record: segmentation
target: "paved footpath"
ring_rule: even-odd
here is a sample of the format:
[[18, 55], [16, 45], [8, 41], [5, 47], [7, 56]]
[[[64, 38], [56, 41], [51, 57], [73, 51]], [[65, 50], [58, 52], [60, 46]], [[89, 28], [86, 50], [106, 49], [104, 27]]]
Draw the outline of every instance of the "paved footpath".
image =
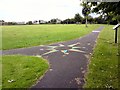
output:
[[39, 46], [32, 47], [19, 49], [6, 50], [1, 53], [4, 55], [18, 54], [27, 55], [31, 55], [39, 57], [41, 57], [41, 56], [49, 61], [50, 65], [50, 68], [42, 79], [37, 82], [35, 86], [34, 84], [31, 88], [82, 88], [85, 82], [84, 80], [84, 76], [87, 70], [87, 66], [89, 62], [89, 59], [90, 57], [96, 42], [96, 40], [100, 31], [104, 28], [102, 26], [97, 29], [93, 31], [89, 34], [81, 38], [74, 40], [58, 43], [49, 45]]

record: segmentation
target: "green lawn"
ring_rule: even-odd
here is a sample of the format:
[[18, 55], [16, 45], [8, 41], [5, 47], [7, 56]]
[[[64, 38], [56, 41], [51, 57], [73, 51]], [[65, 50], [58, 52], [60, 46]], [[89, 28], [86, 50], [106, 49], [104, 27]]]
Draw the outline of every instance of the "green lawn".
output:
[[35, 83], [46, 71], [49, 67], [48, 62], [45, 60], [44, 60], [41, 58], [30, 56], [25, 56], [18, 55], [14, 56], [3, 56], [2, 59], [2, 63], [3, 67], [2, 72], [2, 88], [26, 88], [31, 87], [31, 85], [35, 84]]
[[2, 57], [0, 57], [0, 90], [1, 90], [2, 86]]
[[104, 30], [100, 33], [96, 47], [95, 46], [94, 52], [92, 56], [90, 61], [88, 73], [86, 75], [86, 83], [84, 87], [87, 88], [118, 88], [118, 68], [119, 70], [118, 65], [118, 49], [117, 44], [114, 43], [114, 30], [112, 30], [113, 25], [105, 25], [105, 26]]
[[[46, 44], [68, 40], [74, 39], [89, 33], [93, 30], [98, 28], [101, 25], [91, 25], [90, 24], [88, 28], [85, 28], [85, 25], [32, 25], [24, 26], [3, 26], [2, 32], [3, 34], [2, 38], [3, 40], [2, 46], [3, 44], [3, 49], [6, 49], [19, 48], [32, 46]], [[100, 33], [96, 47], [93, 54], [89, 65], [88, 72], [86, 75], [86, 83], [84, 87], [87, 88], [118, 88], [118, 53], [117, 44], [114, 44], [114, 30], [112, 30], [113, 25], [105, 25], [105, 26], [104, 30]], [[49, 67], [46, 61], [41, 58], [30, 56], [24, 56], [18, 55], [16, 56], [3, 56], [3, 60], [2, 62], [3, 66], [3, 70], [2, 72], [3, 76], [2, 78], [3, 88], [12, 88], [19, 87], [17, 88], [29, 87], [34, 84], [35, 84], [36, 80], [42, 75], [43, 75], [48, 68]], [[10, 80], [14, 81], [10, 83]]]
[[[85, 29], [85, 25], [27, 25], [25, 26], [3, 26], [2, 29], [2, 45], [4, 50], [7, 49], [19, 48], [31, 46], [46, 44], [68, 40], [74, 39], [89, 33], [93, 30], [98, 28], [100, 26], [98, 25], [89, 25], [89, 27]], [[11, 56], [3, 56], [2, 63], [3, 67], [2, 76], [2, 87], [5, 88], [22, 88], [29, 87], [34, 84], [38, 79], [39, 77], [43, 75], [48, 68], [50, 66], [45, 62], [47, 61], [43, 60], [40, 58], [29, 56], [24, 56], [18, 55], [13, 56], [9, 55]], [[11, 81], [12, 80], [14, 81]]]
[[3, 50], [8, 49], [19, 48], [33, 46], [47, 44], [63, 41], [74, 39], [89, 33], [93, 30], [98, 28], [100, 26], [98, 25], [93, 25], [95, 24], [88, 25], [88, 28], [85, 28], [85, 25], [71, 25], [73, 24], [69, 25], [63, 25], [60, 24], [56, 25], [26, 25], [22, 26], [24, 25], [18, 26], [3, 26], [2, 29], [2, 41], [3, 39], [2, 45], [3, 47], [2, 48]]
[[[2, 57], [0, 57], [0, 90], [1, 90], [2, 86]], [[0, 48], [2, 48], [2, 29], [0, 27]]]

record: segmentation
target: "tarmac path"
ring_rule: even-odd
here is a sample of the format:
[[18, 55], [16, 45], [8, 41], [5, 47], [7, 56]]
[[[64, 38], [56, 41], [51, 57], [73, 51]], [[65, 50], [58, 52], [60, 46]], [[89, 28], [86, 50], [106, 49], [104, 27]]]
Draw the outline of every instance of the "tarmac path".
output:
[[2, 55], [10, 55], [15, 54], [28, 55], [33, 56], [42, 57], [48, 60], [50, 65], [50, 67], [49, 69], [43, 78], [36, 83], [36, 85], [34, 85], [30, 88], [82, 88], [82, 87], [84, 84], [85, 83], [84, 76], [87, 70], [87, 66], [89, 62], [90, 57], [93, 51], [94, 47], [96, 43], [96, 41], [100, 31], [105, 27], [102, 26], [97, 29], [93, 31], [89, 34], [77, 39], [69, 41], [57, 43], [49, 45], [31, 47], [27, 48], [14, 49], [10, 50], [4, 50], [2, 51]]

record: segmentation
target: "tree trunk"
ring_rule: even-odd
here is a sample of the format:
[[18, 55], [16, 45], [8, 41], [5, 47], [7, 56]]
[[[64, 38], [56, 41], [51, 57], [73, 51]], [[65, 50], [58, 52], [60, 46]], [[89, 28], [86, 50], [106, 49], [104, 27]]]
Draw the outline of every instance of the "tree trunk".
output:
[[87, 16], [86, 19], [86, 27], [88, 27], [87, 24]]

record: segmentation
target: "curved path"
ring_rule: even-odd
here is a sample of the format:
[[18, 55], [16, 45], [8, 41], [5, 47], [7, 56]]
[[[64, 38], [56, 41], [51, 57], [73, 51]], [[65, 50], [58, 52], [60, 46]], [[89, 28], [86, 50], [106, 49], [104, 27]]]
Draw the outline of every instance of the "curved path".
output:
[[5, 55], [18, 54], [27, 55], [31, 55], [39, 57], [42, 57], [48, 60], [50, 64], [50, 68], [43, 78], [36, 83], [36, 85], [34, 85], [30, 88], [82, 88], [85, 82], [84, 81], [84, 76], [86, 72], [88, 63], [89, 63], [89, 59], [93, 50], [97, 38], [99, 33], [103, 28], [101, 25], [97, 30], [91, 31], [93, 32], [83, 37], [78, 39], [65, 42], [58, 43], [54, 44], [47, 46], [49, 45], [42, 46], [38, 46], [27, 48], [18, 49], [8, 50], [2, 51], [2, 54]]

